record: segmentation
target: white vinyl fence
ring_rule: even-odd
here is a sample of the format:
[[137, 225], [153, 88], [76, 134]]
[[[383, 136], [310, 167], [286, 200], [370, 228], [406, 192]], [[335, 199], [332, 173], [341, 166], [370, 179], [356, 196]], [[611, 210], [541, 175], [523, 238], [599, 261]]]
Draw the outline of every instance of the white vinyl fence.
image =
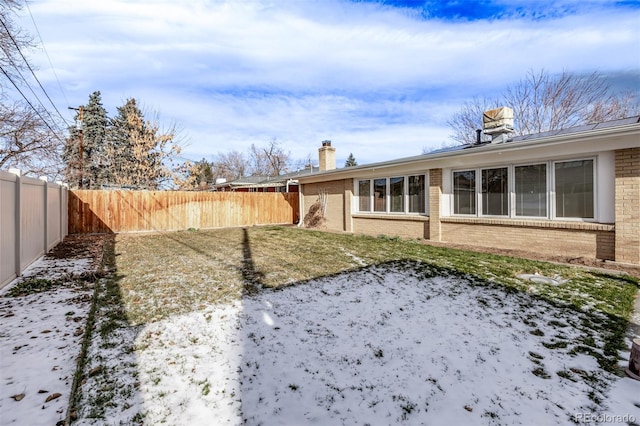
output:
[[66, 187], [60, 184], [47, 182], [44, 178], [38, 179], [26, 177], [21, 177], [19, 170], [11, 169], [10, 173], [0, 170], [0, 289], [22, 273], [24, 269], [51, 249], [67, 235], [68, 231], [67, 213], [68, 191]]

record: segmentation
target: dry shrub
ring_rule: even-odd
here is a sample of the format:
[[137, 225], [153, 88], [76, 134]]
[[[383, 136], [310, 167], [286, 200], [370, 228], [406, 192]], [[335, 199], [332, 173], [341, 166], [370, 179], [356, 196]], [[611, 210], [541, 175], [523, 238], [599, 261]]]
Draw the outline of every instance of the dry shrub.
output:
[[325, 222], [325, 218], [323, 212], [322, 204], [319, 200], [310, 206], [309, 210], [304, 217], [303, 222], [305, 227], [310, 228], [321, 228]]

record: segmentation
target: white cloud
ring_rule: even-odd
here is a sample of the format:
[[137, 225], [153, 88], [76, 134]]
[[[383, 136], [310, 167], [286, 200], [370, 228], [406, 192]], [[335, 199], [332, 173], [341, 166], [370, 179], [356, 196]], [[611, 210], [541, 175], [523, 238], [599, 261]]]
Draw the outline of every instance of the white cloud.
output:
[[[528, 70], [544, 68], [550, 72], [599, 70], [604, 72], [640, 70], [640, 63], [636, 53], [640, 38], [637, 16], [624, 9], [593, 3], [590, 12], [543, 20], [514, 19], [464, 22], [419, 19], [403, 11], [375, 4], [338, 1], [162, 1], [118, 1], [44, 0], [30, 6], [67, 97], [74, 105], [85, 103], [91, 91], [100, 90], [110, 113], [128, 97], [135, 97], [159, 112], [164, 119], [179, 121], [192, 141], [184, 155], [194, 157], [268, 142], [273, 136], [289, 145], [294, 156], [314, 153], [321, 139], [335, 139], [334, 146], [354, 154], [360, 163], [418, 154], [426, 146], [439, 147], [446, 138], [446, 119], [464, 100], [494, 92], [523, 77]], [[34, 58], [48, 87], [56, 86], [45, 58], [37, 54]]]

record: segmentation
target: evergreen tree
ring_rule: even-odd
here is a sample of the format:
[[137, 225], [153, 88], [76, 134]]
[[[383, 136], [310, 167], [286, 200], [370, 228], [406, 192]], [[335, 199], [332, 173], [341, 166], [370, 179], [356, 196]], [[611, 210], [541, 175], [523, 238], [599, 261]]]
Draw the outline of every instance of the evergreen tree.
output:
[[81, 161], [82, 142], [81, 139], [82, 136], [80, 127], [76, 125], [69, 127], [69, 132], [70, 136], [66, 139], [62, 157], [62, 159], [65, 164], [65, 181], [73, 188], [83, 188], [83, 183]]
[[109, 165], [106, 161], [106, 138], [108, 122], [107, 112], [102, 103], [100, 91], [95, 91], [90, 95], [88, 104], [83, 109], [82, 127], [83, 135], [83, 145], [85, 165], [86, 165], [84, 174], [89, 188], [98, 188], [109, 179], [105, 176], [105, 172], [109, 170]]
[[357, 163], [355, 158], [352, 153], [350, 153], [348, 158], [345, 163], [345, 167], [352, 167], [357, 166]]
[[212, 165], [213, 164], [209, 162], [204, 158], [201, 160], [196, 162], [190, 167], [189, 172], [192, 182], [193, 188], [203, 190], [208, 189], [214, 180]]
[[100, 91], [95, 91], [90, 95], [88, 104], [79, 107], [75, 118], [77, 123], [69, 128], [70, 136], [66, 142], [63, 157], [66, 165], [67, 175], [67, 180], [80, 188], [92, 189], [99, 187], [109, 179], [104, 173], [110, 171], [106, 156], [107, 145], [106, 139], [108, 120], [107, 113], [102, 104]]

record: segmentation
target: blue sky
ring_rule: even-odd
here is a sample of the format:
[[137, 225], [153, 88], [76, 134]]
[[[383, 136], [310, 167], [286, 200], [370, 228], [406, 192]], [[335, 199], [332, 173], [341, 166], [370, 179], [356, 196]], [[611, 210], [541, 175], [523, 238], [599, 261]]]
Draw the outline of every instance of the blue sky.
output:
[[41, 48], [31, 52], [30, 59], [38, 68], [37, 74], [61, 112], [71, 121], [73, 116], [67, 107], [86, 103], [90, 93], [100, 89], [105, 107], [112, 116], [128, 97], [134, 97], [150, 110], [158, 111], [161, 123], [177, 123], [187, 144], [182, 156], [194, 160], [233, 150], [246, 152], [252, 143], [263, 147], [275, 138], [294, 159], [317, 158], [317, 148], [328, 138], [336, 148], [339, 167], [351, 152], [361, 164], [420, 154], [424, 150], [451, 144], [447, 120], [466, 102], [476, 97], [493, 96], [531, 71], [589, 73], [597, 70], [619, 86], [640, 91], [640, 1], [572, 0], [398, 1], [294, 0], [188, 1], [166, 0], [31, 0], [18, 22], [35, 36], [31, 12], [52, 64]]

